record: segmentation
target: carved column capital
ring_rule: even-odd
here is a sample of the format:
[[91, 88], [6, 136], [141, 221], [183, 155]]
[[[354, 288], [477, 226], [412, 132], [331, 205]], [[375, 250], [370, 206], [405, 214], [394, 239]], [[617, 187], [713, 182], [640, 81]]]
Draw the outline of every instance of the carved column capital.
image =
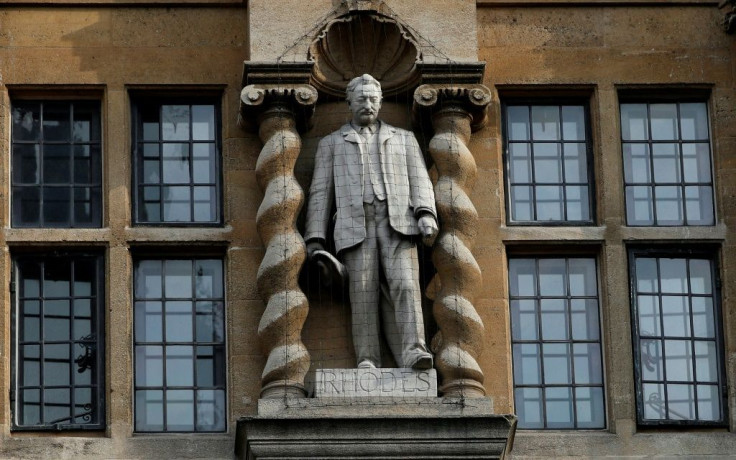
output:
[[470, 126], [473, 131], [480, 129], [485, 125], [487, 118], [487, 108], [492, 99], [491, 90], [485, 86], [480, 84], [425, 84], [420, 86], [415, 90], [413, 108], [416, 121], [422, 124], [431, 123], [431, 116], [442, 110], [459, 110], [467, 113], [471, 119]]
[[303, 132], [311, 128], [311, 120], [316, 104], [318, 96], [316, 89], [308, 84], [259, 84], [246, 85], [241, 91], [239, 125], [246, 127], [259, 125], [261, 116], [267, 111], [280, 111], [289, 112], [294, 116], [298, 130]]

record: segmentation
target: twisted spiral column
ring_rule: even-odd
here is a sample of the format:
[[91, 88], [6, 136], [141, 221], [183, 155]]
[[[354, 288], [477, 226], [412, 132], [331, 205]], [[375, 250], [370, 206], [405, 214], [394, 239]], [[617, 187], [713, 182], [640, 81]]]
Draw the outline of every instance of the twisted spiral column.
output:
[[484, 377], [477, 360], [482, 351], [484, 326], [472, 303], [481, 281], [481, 271], [471, 251], [477, 232], [478, 214], [468, 194], [474, 183], [477, 171], [473, 156], [467, 145], [473, 128], [482, 123], [486, 107], [490, 101], [490, 91], [481, 85], [466, 87], [438, 87], [434, 85], [422, 85], [415, 91], [415, 107], [428, 109], [434, 133], [429, 144], [429, 151], [438, 173], [435, 189], [436, 204], [440, 222], [440, 232], [431, 255], [439, 278], [439, 292], [435, 295], [433, 311], [441, 336], [434, 340], [437, 367], [442, 377], [441, 391], [444, 396], [465, 397], [481, 397], [485, 395], [483, 384]]
[[263, 143], [256, 165], [257, 180], [265, 195], [257, 213], [257, 230], [267, 250], [257, 273], [257, 285], [259, 293], [266, 303], [266, 308], [260, 321], [258, 331], [261, 346], [268, 359], [262, 374], [261, 398], [294, 397], [305, 397], [304, 378], [310, 366], [310, 356], [301, 339], [301, 332], [308, 313], [308, 300], [298, 285], [299, 272], [306, 258], [305, 243], [296, 228], [296, 219], [304, 200], [304, 193], [294, 175], [294, 166], [301, 150], [301, 139], [297, 129], [296, 105], [313, 105], [317, 96], [316, 90], [308, 86], [293, 87], [258, 87], [251, 85], [243, 89], [241, 96], [246, 112], [259, 108], [257, 116], [259, 136]]

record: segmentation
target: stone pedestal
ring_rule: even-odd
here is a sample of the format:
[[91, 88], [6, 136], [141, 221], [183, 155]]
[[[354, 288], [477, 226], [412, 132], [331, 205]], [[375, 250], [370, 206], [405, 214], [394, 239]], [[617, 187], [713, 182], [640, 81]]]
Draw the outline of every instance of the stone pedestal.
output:
[[291, 398], [259, 400], [258, 416], [240, 418], [237, 424], [236, 458], [248, 460], [273, 459], [459, 459], [502, 459], [511, 449], [516, 420], [515, 416], [493, 414], [491, 399], [485, 398], [334, 397], [303, 399]]

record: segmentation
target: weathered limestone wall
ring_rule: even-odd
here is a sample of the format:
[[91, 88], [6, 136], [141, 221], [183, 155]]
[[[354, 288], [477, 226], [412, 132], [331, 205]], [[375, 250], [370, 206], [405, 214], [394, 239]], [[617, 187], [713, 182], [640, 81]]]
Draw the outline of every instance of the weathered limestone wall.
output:
[[[134, 8], [105, 6], [67, 7], [0, 5], [0, 139], [2, 187], [0, 191], [0, 247], [3, 253], [0, 266], [0, 396], [0, 457], [5, 458], [185, 458], [190, 457], [231, 458], [236, 418], [254, 412], [260, 388], [259, 377], [264, 361], [257, 344], [257, 325], [264, 307], [255, 290], [255, 276], [263, 251], [254, 220], [261, 198], [254, 171], [260, 143], [255, 133], [246, 133], [236, 125], [243, 59], [248, 55], [247, 13], [243, 4], [229, 7], [158, 7]], [[8, 293], [10, 250], [31, 245], [60, 249], [69, 241], [105, 249], [107, 312], [107, 431], [100, 433], [42, 433], [11, 434], [8, 396], [10, 381], [10, 301]], [[228, 372], [228, 433], [211, 435], [133, 436], [132, 305], [131, 301], [132, 263], [130, 248], [151, 245], [180, 254], [182, 245], [203, 248], [226, 259]], [[187, 94], [207, 93], [221, 95], [222, 117], [225, 225], [221, 228], [131, 228], [130, 178], [131, 172], [130, 89], [182, 89]], [[103, 228], [90, 230], [10, 229], [8, 202], [9, 193], [10, 107], [12, 97], [63, 97], [77, 94], [100, 96], [103, 121]]]
[[[637, 455], [732, 455], [736, 441], [732, 433], [695, 431], [675, 433], [638, 432], [636, 426], [629, 290], [626, 244], [639, 241], [668, 241], [675, 244], [713, 241], [722, 244], [719, 263], [723, 281], [722, 300], [728, 387], [734, 389], [736, 370], [736, 327], [732, 304], [736, 287], [734, 238], [735, 174], [732, 158], [736, 152], [735, 101], [736, 41], [720, 29], [722, 14], [714, 4], [651, 6], [594, 6], [544, 7], [504, 6], [503, 2], [487, 2], [478, 11], [479, 58], [487, 62], [485, 85], [495, 90], [503, 101], [504, 89], [522, 89], [532, 96], [531, 89], [559, 89], [562, 93], [581, 88], [590, 94], [598, 224], [592, 227], [560, 228], [505, 227], [500, 107], [499, 98], [493, 102], [490, 126], [473, 138], [480, 177], [473, 198], [481, 216], [481, 229], [476, 246], [476, 255], [483, 270], [484, 289], [478, 310], [486, 326], [487, 344], [482, 366], [487, 370], [486, 386], [498, 412], [511, 411], [513, 403], [507, 289], [506, 254], [525, 245], [556, 243], [556, 247], [574, 248], [579, 243], [592, 243], [592, 253], [599, 259], [601, 306], [608, 428], [607, 432], [591, 433], [517, 432], [513, 458], [549, 458], [552, 452], [558, 456]], [[626, 228], [618, 113], [618, 90], [639, 85], [678, 88], [711, 88], [709, 111], [715, 172], [717, 225], [713, 227], [671, 228]], [[729, 400], [732, 428], [736, 422], [733, 409], [735, 400], [732, 389]]]

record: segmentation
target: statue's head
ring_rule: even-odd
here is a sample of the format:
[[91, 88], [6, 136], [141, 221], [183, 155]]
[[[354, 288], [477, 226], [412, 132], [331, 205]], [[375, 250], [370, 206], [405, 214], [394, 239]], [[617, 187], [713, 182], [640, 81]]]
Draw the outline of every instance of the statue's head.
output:
[[359, 126], [368, 126], [376, 121], [381, 106], [382, 96], [381, 85], [375, 78], [368, 74], [364, 74], [351, 80], [347, 87], [346, 96], [348, 104], [353, 116], [353, 123]]

